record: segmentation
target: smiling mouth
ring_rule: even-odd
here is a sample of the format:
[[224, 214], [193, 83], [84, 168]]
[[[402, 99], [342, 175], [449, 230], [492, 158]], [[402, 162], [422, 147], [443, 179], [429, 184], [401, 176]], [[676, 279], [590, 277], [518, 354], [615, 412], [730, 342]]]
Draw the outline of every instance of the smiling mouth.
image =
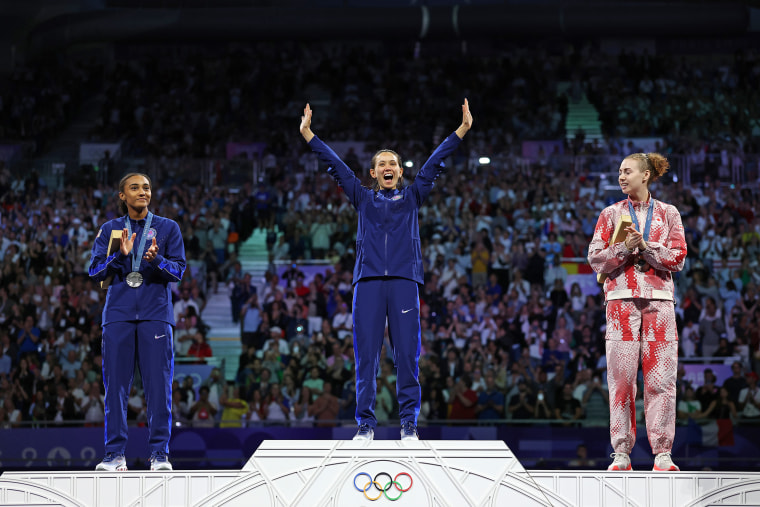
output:
[[393, 177], [394, 176], [390, 173], [385, 173], [383, 177], [385, 181], [389, 182], [392, 181]]

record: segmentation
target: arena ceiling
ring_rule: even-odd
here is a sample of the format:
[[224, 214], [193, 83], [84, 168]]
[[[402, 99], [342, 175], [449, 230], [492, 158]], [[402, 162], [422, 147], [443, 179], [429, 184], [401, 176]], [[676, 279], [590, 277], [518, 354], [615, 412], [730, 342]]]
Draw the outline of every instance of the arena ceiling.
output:
[[239, 40], [380, 39], [438, 40], [456, 39], [544, 37], [548, 36], [587, 37], [709, 37], [738, 36], [760, 30], [760, 1], [731, 2], [717, 0], [646, 2], [633, 0], [619, 1], [477, 0], [462, 2], [443, 0], [267, 0], [26, 0], [22, 2], [4, 2], [0, 41], [15, 41], [33, 54], [56, 51], [73, 45], [121, 41], [169, 42], [213, 42]]

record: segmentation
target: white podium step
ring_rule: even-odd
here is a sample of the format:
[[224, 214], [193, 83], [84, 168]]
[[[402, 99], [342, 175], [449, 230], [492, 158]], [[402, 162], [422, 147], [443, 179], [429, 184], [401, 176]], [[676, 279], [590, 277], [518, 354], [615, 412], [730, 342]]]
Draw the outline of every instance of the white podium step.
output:
[[[760, 505], [760, 473], [675, 472], [671, 473], [635, 472], [601, 472], [526, 471], [502, 441], [375, 441], [363, 444], [351, 441], [264, 441], [241, 471], [229, 470], [154, 472], [134, 470], [122, 473], [94, 472], [5, 472], [0, 477], [0, 505], [119, 506], [143, 507], [160, 505], [197, 506], [360, 506], [364, 505], [441, 506], [567, 506], [676, 507]], [[389, 485], [392, 478], [398, 483]]]

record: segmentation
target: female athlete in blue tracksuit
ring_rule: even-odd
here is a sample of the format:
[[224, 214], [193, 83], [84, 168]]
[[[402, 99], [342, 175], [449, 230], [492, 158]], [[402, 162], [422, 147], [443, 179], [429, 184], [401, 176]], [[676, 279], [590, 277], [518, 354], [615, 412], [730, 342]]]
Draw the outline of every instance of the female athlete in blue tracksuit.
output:
[[405, 187], [399, 185], [403, 172], [398, 154], [390, 150], [379, 150], [373, 158], [370, 174], [377, 181], [373, 189], [363, 187], [360, 181], [332, 150], [310, 130], [312, 111], [307, 103], [299, 130], [311, 148], [328, 167], [328, 172], [341, 186], [358, 213], [358, 224], [354, 273], [353, 326], [356, 367], [356, 418], [359, 428], [354, 440], [372, 440], [377, 422], [374, 412], [376, 393], [376, 378], [380, 362], [380, 354], [387, 319], [390, 341], [397, 369], [397, 390], [402, 440], [418, 440], [416, 426], [421, 400], [421, 391], [418, 379], [418, 365], [421, 343], [418, 287], [424, 283], [418, 219], [418, 210], [431, 191], [435, 180], [444, 169], [443, 159], [453, 152], [472, 125], [472, 118], [466, 98], [462, 108], [463, 117], [461, 126], [437, 148], [420, 170], [412, 185]]
[[[168, 457], [168, 447], [171, 431], [171, 387], [173, 376], [173, 350], [172, 327], [175, 323], [169, 282], [180, 282], [186, 266], [185, 251], [179, 226], [172, 220], [154, 215], [148, 209], [151, 197], [151, 182], [147, 175], [130, 172], [119, 183], [120, 204], [126, 215], [109, 221], [101, 226], [93, 245], [89, 276], [101, 282], [112, 277], [108, 290], [102, 318], [102, 366], [105, 389], [105, 457], [95, 470], [121, 471], [127, 469], [124, 454], [128, 436], [127, 417], [127, 404], [134, 373], [135, 357], [138, 363], [146, 396], [152, 470], [172, 470]], [[108, 245], [113, 230], [120, 231], [121, 248], [108, 256]]]

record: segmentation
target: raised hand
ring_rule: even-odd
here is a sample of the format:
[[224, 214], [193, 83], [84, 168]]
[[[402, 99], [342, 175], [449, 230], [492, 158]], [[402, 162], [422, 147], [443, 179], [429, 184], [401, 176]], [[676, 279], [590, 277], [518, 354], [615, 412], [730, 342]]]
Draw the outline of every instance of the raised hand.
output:
[[462, 106], [463, 117], [462, 121], [462, 125], [465, 125], [468, 129], [468, 130], [472, 127], [473, 119], [471, 112], [470, 112], [468, 100], [466, 97]]
[[136, 233], [132, 233], [130, 238], [127, 228], [123, 228], [121, 238], [120, 250], [123, 255], [129, 255], [133, 248], [135, 237], [136, 239]]
[[158, 248], [155, 236], [152, 239], [151, 247], [150, 245], [149, 249], [145, 252], [144, 259], [149, 262], [150, 262], [155, 259], [158, 252]]
[[472, 126], [473, 118], [469, 108], [469, 104], [468, 99], [465, 98], [464, 103], [461, 107], [462, 107], [462, 122], [460, 126], [456, 131], [457, 137], [463, 138], [465, 134], [469, 131]]
[[309, 104], [307, 103], [304, 109], [304, 113], [302, 117], [301, 116], [300, 132], [306, 141], [308, 142], [312, 139], [314, 135], [310, 128], [312, 117], [312, 111]]

